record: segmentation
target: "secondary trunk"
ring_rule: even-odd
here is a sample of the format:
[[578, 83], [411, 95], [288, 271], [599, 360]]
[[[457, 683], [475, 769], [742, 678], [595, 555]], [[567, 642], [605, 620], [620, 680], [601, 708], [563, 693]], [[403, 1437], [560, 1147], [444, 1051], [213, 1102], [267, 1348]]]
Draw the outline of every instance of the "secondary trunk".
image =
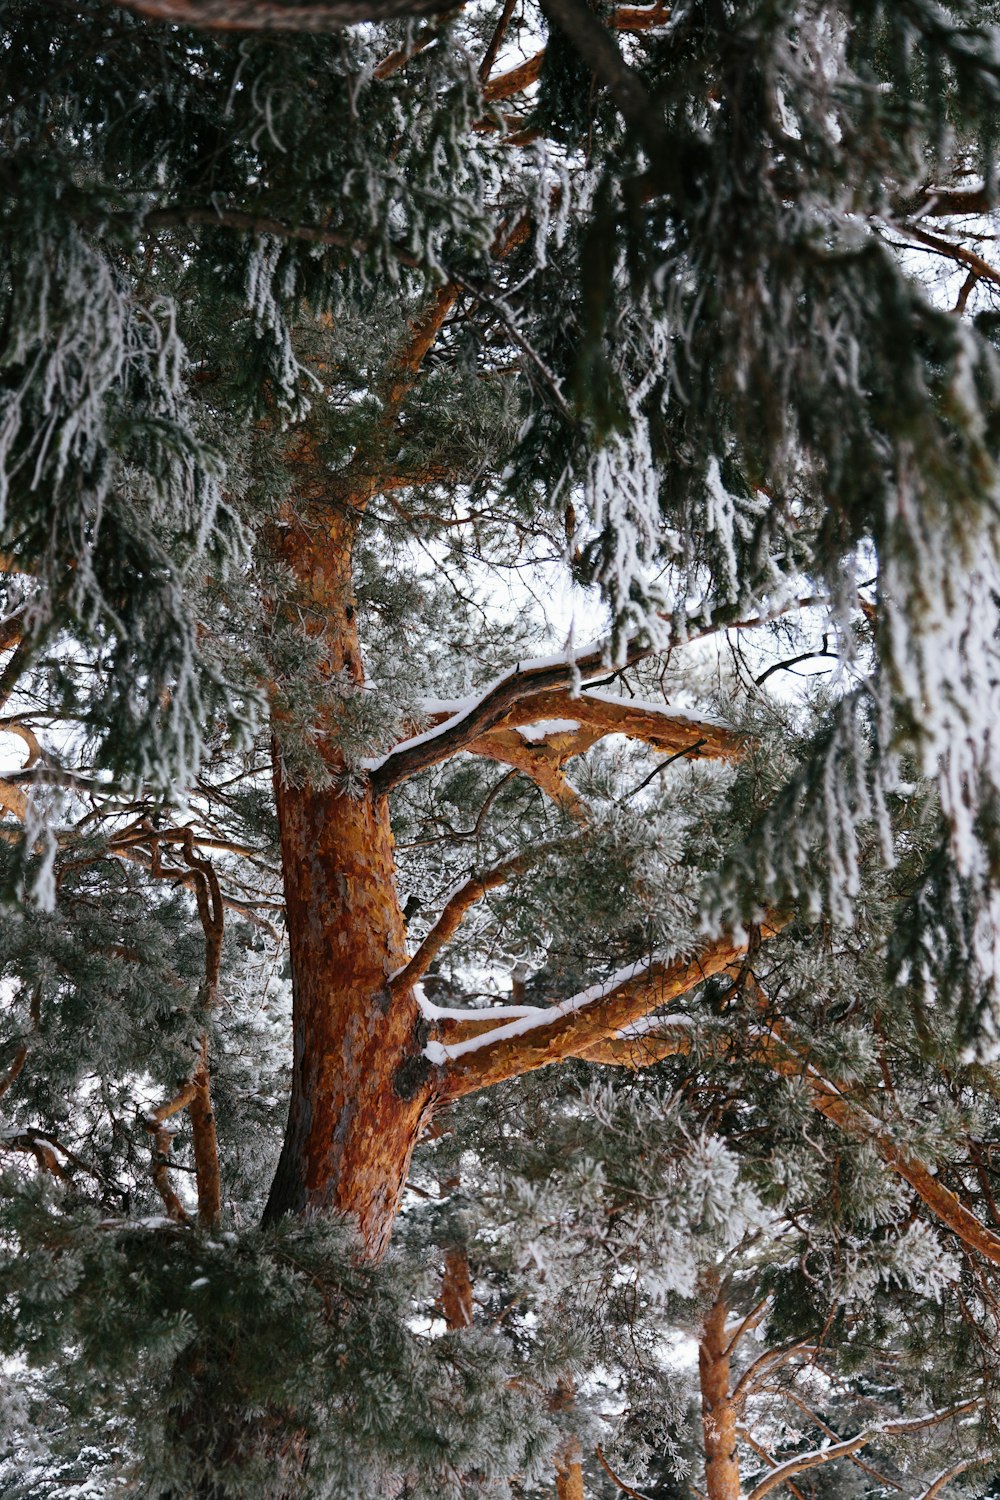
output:
[[[298, 785], [284, 775], [276, 755], [275, 781], [293, 982], [293, 1072], [287, 1129], [265, 1217], [330, 1210], [352, 1215], [359, 1227], [368, 1256], [384, 1254], [427, 1105], [429, 1067], [422, 1055], [425, 1026], [412, 989], [389, 991], [388, 980], [406, 962], [405, 925], [397, 897], [392, 837], [386, 799], [375, 799], [368, 788], [346, 791], [335, 720], [327, 725], [332, 747], [323, 752], [329, 774], [326, 785]], [[350, 573], [356, 509], [323, 493], [323, 468], [307, 438], [292, 463], [301, 484], [277, 536], [279, 551], [298, 583], [295, 605], [311, 634], [322, 639], [324, 672], [350, 693], [364, 680]]]
[[739, 1500], [741, 1489], [737, 1455], [736, 1412], [730, 1385], [730, 1350], [726, 1333], [727, 1305], [721, 1293], [710, 1308], [704, 1324], [699, 1349], [699, 1366], [707, 1500]]

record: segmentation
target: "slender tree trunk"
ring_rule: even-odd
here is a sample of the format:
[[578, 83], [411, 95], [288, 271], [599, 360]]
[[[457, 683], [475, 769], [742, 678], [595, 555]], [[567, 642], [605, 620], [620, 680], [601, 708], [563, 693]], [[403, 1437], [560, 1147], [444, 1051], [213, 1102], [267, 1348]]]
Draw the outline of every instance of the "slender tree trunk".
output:
[[473, 1290], [467, 1253], [463, 1246], [453, 1246], [446, 1250], [440, 1297], [441, 1308], [447, 1328], [452, 1331], [471, 1326], [473, 1319]]
[[721, 1292], [710, 1309], [704, 1323], [699, 1349], [699, 1366], [707, 1500], [739, 1500], [741, 1488], [737, 1455], [736, 1410], [732, 1397], [730, 1374], [730, 1351], [726, 1331], [728, 1307]]
[[[580, 1445], [575, 1436], [569, 1436], [556, 1454], [556, 1500], [584, 1500], [584, 1483]], [[572, 1409], [575, 1398], [575, 1390], [572, 1380], [560, 1380], [551, 1399], [551, 1408], [555, 1411], [567, 1411]]]
[[574, 1441], [565, 1448], [557, 1461], [556, 1478], [556, 1500], [584, 1500], [585, 1493], [582, 1467], [580, 1460], [579, 1445]]
[[[426, 1029], [412, 989], [389, 991], [389, 978], [406, 963], [405, 926], [396, 891], [393, 844], [386, 798], [376, 799], [368, 788], [345, 790], [334, 722], [328, 725], [332, 746], [323, 752], [329, 772], [325, 785], [297, 785], [285, 775], [276, 756], [275, 780], [293, 981], [293, 1074], [286, 1137], [264, 1217], [332, 1210], [354, 1217], [368, 1255], [375, 1259], [384, 1254], [427, 1107], [429, 1066], [422, 1055]], [[352, 588], [352, 550], [356, 508], [322, 492], [324, 470], [307, 436], [292, 459], [299, 490], [279, 532], [279, 549], [300, 590], [296, 602], [312, 635], [322, 637], [325, 670], [332, 681], [339, 676], [348, 691], [361, 685], [363, 673]]]

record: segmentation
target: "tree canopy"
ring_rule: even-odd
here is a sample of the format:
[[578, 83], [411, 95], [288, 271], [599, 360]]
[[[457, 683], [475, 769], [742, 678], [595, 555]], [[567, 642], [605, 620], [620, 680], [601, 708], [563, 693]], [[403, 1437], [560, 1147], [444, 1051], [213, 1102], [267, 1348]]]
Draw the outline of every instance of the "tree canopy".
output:
[[1000, 1464], [1000, 940], [1000, 270], [994, 264], [1000, 14], [973, 0], [681, 0], [673, 6], [477, 0], [448, 9], [397, 0], [4, 0], [0, 7], [0, 898], [0, 1342], [10, 1379], [0, 1402], [0, 1495], [27, 1500], [122, 1493], [176, 1500], [636, 1494], [662, 1500], [988, 1495]]

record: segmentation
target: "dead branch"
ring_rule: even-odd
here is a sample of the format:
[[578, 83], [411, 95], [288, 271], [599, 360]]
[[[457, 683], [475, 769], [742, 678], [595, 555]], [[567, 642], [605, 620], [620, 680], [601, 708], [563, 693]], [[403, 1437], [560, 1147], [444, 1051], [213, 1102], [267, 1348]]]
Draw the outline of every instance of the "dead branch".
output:
[[[172, 1137], [162, 1123], [179, 1109], [187, 1108], [191, 1122], [199, 1221], [208, 1227], [217, 1223], [221, 1213], [221, 1173], [208, 1063], [208, 1030], [200, 1036], [198, 1060], [190, 1080], [173, 1101], [148, 1115], [154, 1135], [154, 1180], [170, 1216], [176, 1217], [179, 1208], [185, 1222], [188, 1218], [169, 1182], [167, 1161]], [[206, 1013], [217, 1003], [224, 929], [224, 906], [218, 879], [211, 862], [194, 853], [194, 832], [188, 827], [181, 852], [192, 873], [193, 889], [205, 940], [205, 975], [202, 1003]], [[174, 872], [162, 868], [159, 840], [151, 827], [151, 874], [158, 879], [171, 879]]]

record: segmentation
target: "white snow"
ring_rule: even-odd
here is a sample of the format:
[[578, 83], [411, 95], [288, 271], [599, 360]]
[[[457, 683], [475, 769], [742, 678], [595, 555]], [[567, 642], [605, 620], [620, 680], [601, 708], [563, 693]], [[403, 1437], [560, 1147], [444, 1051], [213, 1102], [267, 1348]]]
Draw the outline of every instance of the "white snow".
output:
[[540, 720], [533, 724], [518, 727], [518, 732], [522, 739], [530, 743], [542, 742], [551, 734], [570, 732], [577, 730], [581, 727], [579, 721], [568, 719]]
[[[464, 1041], [447, 1045], [434, 1041], [428, 1042], [423, 1054], [435, 1065], [440, 1065], [499, 1041], [528, 1033], [532, 1030], [549, 1024], [561, 1017], [579, 1011], [604, 999], [620, 986], [641, 975], [647, 974], [654, 965], [666, 962], [670, 955], [654, 953], [619, 970], [604, 982], [596, 984], [562, 1001], [549, 1006], [534, 1008], [507, 1023]], [[462, 1017], [467, 1020], [469, 1013], [465, 1012]]]
[[[366, 758], [360, 764], [371, 773], [378, 771], [387, 761], [450, 732], [458, 724], [488, 695], [507, 682], [529, 673], [561, 666], [570, 667], [594, 653], [602, 653], [608, 649], [606, 642], [597, 640], [578, 647], [568, 647], [562, 651], [548, 656], [522, 660], [512, 668], [488, 682], [479, 693], [458, 701], [458, 705], [445, 721], [396, 745], [392, 750], [382, 756]], [[438, 700], [424, 699], [425, 705]], [[440, 700], [447, 705], [449, 700]]]

